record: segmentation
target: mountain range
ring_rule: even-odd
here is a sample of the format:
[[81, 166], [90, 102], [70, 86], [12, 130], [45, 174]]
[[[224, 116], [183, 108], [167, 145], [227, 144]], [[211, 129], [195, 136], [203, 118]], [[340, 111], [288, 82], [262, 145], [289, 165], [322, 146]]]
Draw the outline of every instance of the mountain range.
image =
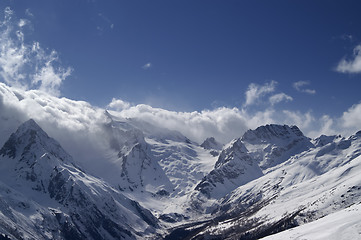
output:
[[[247, 131], [228, 143], [222, 144], [216, 140], [216, 136], [208, 138], [200, 145], [179, 132], [135, 118], [124, 118], [111, 111], [102, 111], [100, 115], [102, 120], [97, 124], [97, 146], [78, 135], [69, 136], [66, 132], [55, 131], [56, 125], [51, 128], [44, 121], [26, 120], [10, 133], [9, 126], [22, 120], [14, 115], [8, 115], [9, 111], [1, 111], [1, 137], [5, 139], [0, 151], [0, 239], [261, 239], [361, 239], [361, 229], [361, 192], [361, 131], [346, 138], [339, 135], [319, 137], [312, 139], [304, 135], [297, 126], [269, 124]], [[84, 139], [85, 144], [79, 147], [73, 139]], [[46, 128], [52, 132], [51, 136], [42, 129]], [[84, 132], [96, 130], [87, 127]]]

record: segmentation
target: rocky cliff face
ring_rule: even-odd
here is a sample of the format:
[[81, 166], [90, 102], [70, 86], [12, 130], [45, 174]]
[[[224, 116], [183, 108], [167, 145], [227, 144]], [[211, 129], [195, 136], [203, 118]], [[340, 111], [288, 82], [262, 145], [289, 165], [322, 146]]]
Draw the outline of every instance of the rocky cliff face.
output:
[[272, 124], [259, 127], [254, 130], [249, 130], [242, 136], [241, 141], [246, 145], [250, 152], [250, 154], [258, 163], [262, 170], [265, 170], [281, 163], [285, 161], [294, 155], [310, 149], [313, 145], [310, 139], [304, 136], [297, 126], [278, 125]]
[[213, 170], [206, 176], [202, 180], [196, 187], [195, 189], [206, 195], [209, 198], [219, 198], [230, 192], [236, 188], [252, 180], [262, 176], [262, 172], [257, 163], [249, 154], [247, 149], [240, 139], [236, 139], [224, 148], [220, 154]]

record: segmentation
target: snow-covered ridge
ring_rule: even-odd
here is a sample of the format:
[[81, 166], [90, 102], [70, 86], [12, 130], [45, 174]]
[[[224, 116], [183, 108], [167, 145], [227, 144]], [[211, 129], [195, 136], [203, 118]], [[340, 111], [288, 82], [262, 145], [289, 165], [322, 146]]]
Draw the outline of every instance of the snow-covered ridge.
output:
[[258, 142], [256, 143], [265, 142], [269, 142], [276, 139], [286, 139], [302, 137], [304, 136], [303, 134], [297, 126], [278, 125], [274, 124], [268, 124], [270, 125], [261, 126], [257, 128], [254, 130], [247, 130], [242, 137], [242, 141], [253, 143]]
[[202, 180], [197, 186], [196, 189], [197, 190], [204, 194], [209, 198], [215, 198], [217, 199], [222, 197], [226, 194], [238, 187], [263, 175], [261, 170], [257, 164], [248, 153], [247, 149], [240, 139], [236, 139], [226, 146], [225, 147], [220, 154], [213, 170], [206, 176]]
[[361, 200], [361, 179], [358, 174], [361, 167], [361, 131], [348, 138], [337, 136], [321, 136], [315, 139], [308, 139], [296, 126], [278, 125], [267, 125], [248, 131], [242, 136], [223, 146], [211, 137], [200, 145], [186, 138], [180, 133], [161, 128], [139, 120], [122, 118], [106, 111], [102, 113], [104, 119], [99, 126], [103, 131], [99, 138], [108, 156], [97, 160], [104, 163], [103, 171], [108, 173], [95, 176], [89, 173], [86, 162], [78, 164], [77, 159], [72, 157], [33, 120], [26, 121], [13, 133], [0, 150], [0, 231], [15, 239], [70, 239], [67, 234], [71, 233], [74, 239], [160, 239], [184, 231], [191, 237], [213, 236], [232, 239], [247, 236], [258, 238], [312, 221], [347, 208]]

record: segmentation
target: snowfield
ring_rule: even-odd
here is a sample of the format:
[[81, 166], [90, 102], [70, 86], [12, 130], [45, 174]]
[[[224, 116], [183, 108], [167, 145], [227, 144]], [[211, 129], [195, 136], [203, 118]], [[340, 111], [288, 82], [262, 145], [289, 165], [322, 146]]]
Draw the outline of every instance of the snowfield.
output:
[[361, 204], [356, 204], [354, 205], [342, 210], [328, 215], [313, 222], [308, 223], [304, 225], [287, 230], [280, 233], [269, 236], [261, 239], [265, 240], [292, 239], [317, 240], [342, 240], [357, 239], [361, 239]]

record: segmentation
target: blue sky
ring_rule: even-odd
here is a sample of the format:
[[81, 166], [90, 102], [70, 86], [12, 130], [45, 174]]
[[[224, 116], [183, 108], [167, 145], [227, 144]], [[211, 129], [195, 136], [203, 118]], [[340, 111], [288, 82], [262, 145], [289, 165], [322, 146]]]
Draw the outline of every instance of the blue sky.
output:
[[360, 103], [361, 75], [361, 46], [361, 16], [359, 12], [361, 5], [359, 1], [201, 1], [170, 1], [70, 0], [5, 0], [0, 2], [0, 10], [9, 6], [13, 13], [12, 21], [16, 23], [22, 19], [27, 21], [22, 28], [25, 43], [31, 45], [35, 40], [48, 55], [52, 50], [56, 50], [56, 60], [52, 63], [62, 66], [61, 84], [55, 86], [60, 95], [71, 99], [87, 101], [96, 106], [105, 107], [114, 97], [135, 105], [142, 103], [174, 111], [199, 111], [221, 107], [244, 109], [249, 113], [271, 108], [312, 113], [318, 117], [325, 115], [339, 117], [353, 105]]

